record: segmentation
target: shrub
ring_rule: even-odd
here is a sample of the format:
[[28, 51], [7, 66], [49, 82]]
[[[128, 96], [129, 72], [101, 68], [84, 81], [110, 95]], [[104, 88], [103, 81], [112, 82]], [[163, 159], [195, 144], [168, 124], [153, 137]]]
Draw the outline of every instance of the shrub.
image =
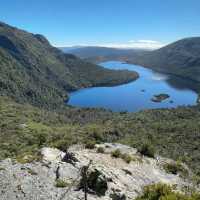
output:
[[121, 151], [118, 149], [117, 149], [111, 153], [112, 157], [116, 158], [120, 158], [121, 156]]
[[194, 175], [193, 178], [194, 183], [198, 185], [200, 184], [200, 176], [198, 175]]
[[126, 163], [130, 163], [133, 159], [130, 155], [125, 153], [126, 154], [122, 154], [121, 157]]
[[153, 146], [147, 143], [145, 145], [144, 143], [138, 151], [139, 151], [142, 155], [154, 158], [155, 154], [155, 150]]
[[70, 145], [72, 144], [71, 141], [67, 140], [62, 139], [64, 140], [59, 140], [55, 142], [54, 142], [52, 146], [59, 149], [60, 150], [66, 152]]
[[86, 142], [85, 147], [85, 148], [90, 149], [94, 149], [95, 148], [96, 142], [92, 140], [90, 140]]
[[106, 150], [102, 147], [98, 147], [97, 149], [97, 153], [104, 153], [105, 151]]
[[179, 162], [170, 162], [172, 163], [167, 163], [163, 165], [163, 167], [167, 173], [171, 173], [177, 175], [175, 174], [179, 174], [183, 176], [187, 176], [188, 174], [188, 170]]
[[99, 142], [99, 143], [104, 141], [105, 139], [103, 136], [103, 134], [97, 130], [95, 130], [91, 135], [92, 139], [93, 137], [95, 141]]
[[165, 184], [157, 183], [159, 184], [155, 184], [144, 187], [144, 190], [142, 195], [136, 198], [136, 200], [199, 200], [200, 196], [200, 194], [194, 193], [190, 194], [192, 195], [187, 195], [173, 191], [172, 187], [169, 186]]
[[25, 153], [21, 155], [19, 155], [16, 157], [16, 161], [22, 164], [30, 163], [34, 161], [40, 161], [42, 158], [41, 154], [37, 152], [38, 153], [27, 153], [27, 154]]
[[[87, 182], [88, 188], [94, 192], [99, 196], [104, 196], [108, 188], [108, 186], [107, 181], [108, 181], [104, 174], [100, 171], [96, 169], [93, 171], [88, 172], [87, 177]], [[80, 188], [84, 188], [85, 183], [85, 179], [83, 176], [80, 181]]]
[[59, 188], [64, 188], [68, 186], [69, 184], [69, 183], [61, 179], [57, 179], [56, 182], [55, 186]]
[[112, 157], [116, 158], [120, 158], [124, 160], [126, 163], [130, 163], [133, 159], [130, 155], [126, 153], [122, 154], [120, 150], [118, 149], [116, 150], [111, 153]]

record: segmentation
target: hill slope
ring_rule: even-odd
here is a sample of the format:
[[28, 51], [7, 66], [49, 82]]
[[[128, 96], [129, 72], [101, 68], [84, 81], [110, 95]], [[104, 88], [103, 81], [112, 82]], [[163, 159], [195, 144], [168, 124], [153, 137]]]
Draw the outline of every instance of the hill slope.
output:
[[171, 73], [177, 75], [196, 81], [200, 82], [200, 37], [192, 37], [194, 38], [189, 38], [183, 39], [157, 50], [155, 50], [151, 52], [145, 52], [144, 54], [136, 55], [138, 56], [133, 55], [132, 58], [129, 58], [129, 61], [135, 64], [139, 64], [148, 67], [156, 69], [164, 72]]
[[60, 50], [51, 46], [47, 39], [41, 35], [28, 33], [28, 32], [15, 28], [3, 23], [0, 23], [0, 94], [13, 97], [16, 100], [22, 102], [29, 102], [32, 104], [39, 106], [55, 108], [62, 103], [66, 98], [66, 91], [75, 90], [79, 88], [104, 85], [113, 85], [128, 82], [137, 78], [137, 74], [133, 72], [123, 71], [112, 71], [84, 61], [70, 54], [65, 54]]
[[20, 158], [24, 155], [34, 153], [43, 146], [55, 147], [64, 150], [70, 145], [75, 143], [90, 144], [106, 142], [114, 142], [123, 143], [141, 149], [142, 145], [147, 143], [153, 146], [159, 155], [177, 160], [180, 160], [188, 164], [193, 171], [200, 175], [200, 107], [180, 107], [176, 109], [169, 109], [149, 110], [136, 113], [115, 113], [101, 109], [83, 109], [67, 107], [61, 111], [54, 112], [27, 105], [18, 104], [5, 97], [0, 97], [0, 160], [9, 157], [16, 157]]

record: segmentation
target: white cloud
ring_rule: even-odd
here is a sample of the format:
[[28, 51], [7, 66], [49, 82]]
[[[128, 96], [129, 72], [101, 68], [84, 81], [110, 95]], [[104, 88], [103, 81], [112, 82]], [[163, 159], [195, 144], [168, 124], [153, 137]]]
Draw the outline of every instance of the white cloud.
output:
[[159, 41], [149, 40], [138, 40], [138, 43], [142, 43], [155, 44], [159, 44], [160, 42]]
[[143, 49], [147, 49], [151, 50], [160, 48], [166, 45], [158, 41], [148, 40], [131, 40], [125, 43], [113, 43], [99, 44], [98, 46], [112, 47], [115, 48], [132, 48]]
[[131, 40], [127, 42], [131, 43], [135, 43], [137, 41], [135, 40]]
[[158, 41], [150, 40], [140, 39], [142, 40], [131, 40], [127, 42], [121, 43], [100, 43], [86, 44], [82, 44], [66, 45], [60, 45], [59, 46], [63, 46], [67, 47], [72, 46], [98, 46], [103, 47], [118, 48], [131, 49], [129, 48], [140, 49], [146, 49], [151, 50], [160, 48], [166, 45]]

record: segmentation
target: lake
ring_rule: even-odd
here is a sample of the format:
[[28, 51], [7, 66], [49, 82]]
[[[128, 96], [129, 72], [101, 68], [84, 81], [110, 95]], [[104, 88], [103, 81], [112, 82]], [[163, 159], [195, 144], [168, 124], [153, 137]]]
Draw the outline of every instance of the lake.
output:
[[[170, 84], [170, 80], [173, 78], [178, 81], [177, 85], [182, 83], [180, 79], [169, 75], [158, 73], [152, 70], [138, 65], [128, 64], [116, 61], [110, 61], [99, 64], [106, 68], [117, 70], [118, 69], [126, 69], [138, 72], [140, 76], [137, 80], [130, 83], [117, 86], [109, 87], [96, 87], [83, 89], [70, 93], [70, 99], [68, 104], [75, 106], [84, 107], [100, 107], [113, 110], [114, 111], [125, 111], [134, 112], [146, 109], [165, 108], [170, 108], [179, 106], [184, 105], [195, 105], [198, 96], [195, 92], [188, 88], [185, 80], [183, 80], [185, 86], [181, 87], [176, 87], [176, 85]], [[151, 99], [155, 94], [159, 94], [164, 93], [171, 95], [169, 96], [171, 97], [161, 102], [152, 102]], [[188, 83], [188, 85], [192, 83]]]

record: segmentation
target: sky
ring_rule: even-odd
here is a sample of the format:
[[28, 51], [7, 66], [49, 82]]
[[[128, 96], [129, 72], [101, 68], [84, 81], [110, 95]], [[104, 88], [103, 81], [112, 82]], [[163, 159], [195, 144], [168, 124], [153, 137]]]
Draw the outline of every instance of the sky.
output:
[[35, 33], [39, 33], [45, 35], [54, 46], [66, 46], [81, 45], [119, 47], [158, 48], [171, 42], [187, 37], [200, 36], [200, 0], [0, 0], [0, 21], [4, 22], [22, 29]]

